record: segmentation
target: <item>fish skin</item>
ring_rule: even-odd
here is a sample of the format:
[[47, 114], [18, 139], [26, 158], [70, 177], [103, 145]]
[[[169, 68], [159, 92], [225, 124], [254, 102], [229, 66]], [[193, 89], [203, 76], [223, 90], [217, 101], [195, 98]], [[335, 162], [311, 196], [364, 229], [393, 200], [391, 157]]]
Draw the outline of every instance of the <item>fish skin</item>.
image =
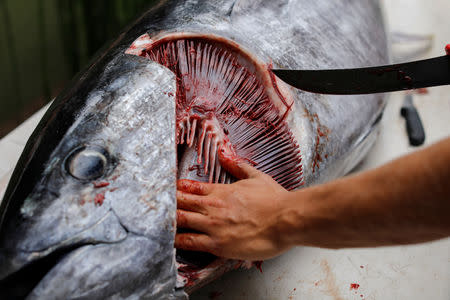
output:
[[[126, 56], [112, 59], [97, 79], [95, 87], [87, 93], [85, 103], [78, 110], [75, 122], [71, 125], [50, 156], [49, 161], [34, 189], [12, 217], [3, 226], [0, 252], [1, 278], [32, 261], [66, 247], [75, 248], [39, 282], [27, 299], [99, 299], [108, 296], [112, 298], [171, 298], [184, 293], [175, 291], [176, 277], [173, 242], [175, 230], [176, 153], [174, 149], [175, 115], [175, 100], [168, 94], [176, 92], [174, 75], [167, 69], [153, 62], [133, 56]], [[102, 180], [111, 183], [103, 188], [95, 188], [92, 180], [81, 182], [64, 172], [64, 160], [73, 149], [86, 144], [104, 147], [111, 157], [110, 169]], [[104, 193], [105, 199], [101, 205], [94, 203], [95, 195]], [[57, 99], [53, 105], [60, 106], [61, 102]]]
[[[234, 41], [263, 62], [278, 68], [305, 69], [359, 67], [388, 63], [385, 34], [377, 2], [369, 0], [337, 1], [313, 1], [212, 0], [208, 1], [162, 1], [121, 34], [118, 40], [105, 50], [58, 96], [29, 140], [14, 173], [0, 207], [0, 280], [33, 261], [67, 247], [75, 247], [35, 287], [28, 298], [79, 299], [111, 298], [116, 299], [146, 298], [151, 299], [185, 298], [183, 291], [176, 288], [176, 273], [173, 243], [174, 236], [176, 163], [175, 142], [175, 100], [169, 94], [175, 94], [175, 77], [169, 70], [147, 59], [125, 54], [126, 49], [140, 36], [147, 33], [152, 37], [181, 32], [212, 34]], [[385, 102], [382, 95], [340, 96], [312, 94], [289, 88], [294, 103], [286, 120], [301, 149], [305, 186], [322, 183], [346, 174], [363, 158], [375, 140]], [[80, 182], [64, 172], [65, 158], [76, 148], [83, 144], [97, 145], [107, 150], [111, 158], [107, 174], [100, 180], [110, 182], [109, 186], [96, 189], [91, 181]], [[94, 204], [95, 196], [104, 193], [102, 205]], [[203, 282], [215, 277], [213, 271]]]

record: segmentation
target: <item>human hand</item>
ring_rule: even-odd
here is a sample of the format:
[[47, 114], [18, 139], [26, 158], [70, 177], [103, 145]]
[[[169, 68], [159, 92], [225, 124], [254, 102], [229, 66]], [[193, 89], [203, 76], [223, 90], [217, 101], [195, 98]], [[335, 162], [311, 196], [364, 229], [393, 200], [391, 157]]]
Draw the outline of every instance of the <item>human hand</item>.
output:
[[283, 199], [290, 193], [269, 176], [246, 163], [227, 156], [222, 152], [219, 157], [222, 166], [234, 176], [240, 180], [232, 184], [213, 184], [187, 180], [178, 180], [177, 203], [177, 227], [192, 229], [199, 233], [177, 233], [175, 240], [175, 247], [186, 250], [209, 252], [221, 257], [250, 260], [263, 260], [277, 255], [287, 250], [291, 246], [284, 243], [280, 236], [278, 221], [281, 211]]

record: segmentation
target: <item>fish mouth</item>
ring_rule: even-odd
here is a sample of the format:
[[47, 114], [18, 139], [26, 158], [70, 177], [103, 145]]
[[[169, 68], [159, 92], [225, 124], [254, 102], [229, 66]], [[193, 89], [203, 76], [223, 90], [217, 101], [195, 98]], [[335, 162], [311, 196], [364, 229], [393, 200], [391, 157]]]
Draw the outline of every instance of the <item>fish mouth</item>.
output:
[[13, 273], [0, 280], [0, 298], [5, 299], [23, 299], [27, 297], [49, 272], [63, 260], [66, 256], [82, 247], [88, 244], [78, 244], [59, 248], [46, 255], [32, 261]]

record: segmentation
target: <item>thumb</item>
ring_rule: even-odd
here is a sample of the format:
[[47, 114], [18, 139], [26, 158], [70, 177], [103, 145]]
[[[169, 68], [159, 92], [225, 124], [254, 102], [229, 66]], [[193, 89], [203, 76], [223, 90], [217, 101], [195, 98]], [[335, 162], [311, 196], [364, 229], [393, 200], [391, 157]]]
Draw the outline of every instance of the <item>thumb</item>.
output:
[[244, 161], [236, 155], [233, 155], [225, 151], [224, 147], [221, 147], [218, 155], [219, 161], [222, 167], [232, 175], [238, 179], [245, 179], [257, 177], [261, 173], [257, 169]]

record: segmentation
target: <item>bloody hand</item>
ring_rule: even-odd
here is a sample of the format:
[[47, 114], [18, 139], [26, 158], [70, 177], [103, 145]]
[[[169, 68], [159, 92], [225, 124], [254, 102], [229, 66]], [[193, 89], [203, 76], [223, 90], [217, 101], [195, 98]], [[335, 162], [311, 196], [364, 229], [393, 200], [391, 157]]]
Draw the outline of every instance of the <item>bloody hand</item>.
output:
[[222, 153], [219, 157], [223, 167], [234, 176], [240, 180], [232, 184], [213, 184], [187, 180], [178, 180], [177, 203], [177, 227], [182, 228], [193, 229], [199, 233], [177, 233], [174, 245], [179, 249], [209, 252], [218, 256], [237, 259], [258, 260], [269, 258], [275, 256], [291, 247], [281, 242], [278, 223], [281, 202], [289, 193], [268, 175], [243, 162], [227, 157]]

